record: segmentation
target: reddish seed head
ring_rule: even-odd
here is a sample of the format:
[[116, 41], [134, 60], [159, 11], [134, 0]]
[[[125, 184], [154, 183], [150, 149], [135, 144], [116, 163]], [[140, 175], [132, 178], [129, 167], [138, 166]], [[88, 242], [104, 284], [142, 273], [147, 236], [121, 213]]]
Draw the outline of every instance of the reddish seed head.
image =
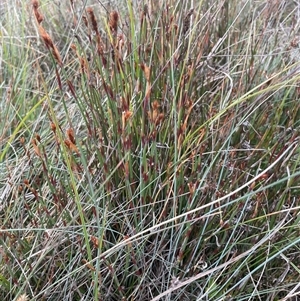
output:
[[88, 22], [86, 16], [82, 16], [82, 19], [86, 27], [88, 27]]
[[64, 141], [66, 146], [70, 149], [71, 143], [69, 140], [66, 140]]
[[32, 0], [32, 5], [34, 9], [38, 9], [39, 5], [38, 1], [36, 0]]
[[74, 51], [76, 52], [77, 49], [75, 44], [71, 44], [70, 48]]
[[74, 144], [76, 144], [75, 137], [74, 136], [74, 132], [72, 128], [68, 128], [70, 129], [67, 129], [67, 135], [70, 141]]
[[98, 32], [98, 28], [96, 19], [92, 8], [87, 8], [86, 10], [89, 15], [90, 15], [90, 19], [92, 24], [92, 28], [97, 34]]
[[44, 19], [42, 15], [36, 10], [34, 11], [35, 15], [36, 18], [38, 23], [40, 24], [43, 20]]
[[54, 132], [56, 132], [56, 125], [52, 122], [51, 121], [50, 126], [51, 130]]
[[54, 58], [61, 67], [62, 65], [62, 60], [59, 52], [56, 46], [54, 44], [54, 48], [52, 49], [52, 53]]
[[109, 20], [109, 26], [112, 32], [116, 33], [117, 31], [118, 25], [119, 15], [117, 11], [113, 11], [110, 13]]
[[47, 47], [53, 49], [54, 47], [54, 46], [53, 42], [51, 38], [44, 28], [41, 26], [39, 26], [39, 31], [40, 35], [42, 38]]
[[40, 14], [38, 10], [39, 4], [37, 0], [32, 0], [32, 5], [34, 12], [36, 18], [38, 23], [40, 24], [43, 20], [43, 16]]
[[154, 101], [153, 101], [151, 105], [153, 110], [157, 110], [160, 106], [159, 102], [156, 100]]
[[39, 134], [34, 135], [36, 136], [36, 140], [39, 142], [41, 142], [41, 138]]
[[58, 50], [56, 46], [54, 44], [51, 38], [44, 28], [43, 27], [39, 25], [39, 31], [40, 35], [44, 42], [47, 48], [52, 51], [52, 54], [55, 59], [59, 64], [60, 66], [62, 65], [62, 61]]
[[140, 63], [142, 64], [140, 65], [142, 70], [143, 70], [145, 77], [148, 83], [150, 80], [150, 68], [146, 65], [144, 63]]
[[91, 236], [91, 241], [96, 249], [97, 248], [99, 247], [99, 243], [98, 239], [94, 236]]

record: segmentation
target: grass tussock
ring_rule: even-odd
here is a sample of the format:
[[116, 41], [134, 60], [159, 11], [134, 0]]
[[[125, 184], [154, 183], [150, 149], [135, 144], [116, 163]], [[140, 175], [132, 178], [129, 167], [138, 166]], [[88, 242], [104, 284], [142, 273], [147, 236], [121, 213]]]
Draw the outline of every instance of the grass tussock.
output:
[[264, 300], [298, 300], [300, 275], [299, 224], [299, 96], [299, 24], [296, 19], [300, 9], [298, 2], [237, 0], [209, 1], [122, 1], [117, 5], [97, 1], [84, 4], [75, 1], [53, 2], [32, 0], [28, 5], [15, 1], [1, 3], [0, 129], [0, 295], [2, 300]]

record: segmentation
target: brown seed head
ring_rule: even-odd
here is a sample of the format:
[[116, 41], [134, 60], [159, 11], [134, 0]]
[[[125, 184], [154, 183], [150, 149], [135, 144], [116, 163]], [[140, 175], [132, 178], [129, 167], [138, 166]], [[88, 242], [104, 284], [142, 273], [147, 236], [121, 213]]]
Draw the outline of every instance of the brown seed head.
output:
[[38, 142], [41, 142], [41, 138], [39, 134], [36, 134], [35, 137]]
[[96, 19], [92, 8], [87, 8], [86, 10], [90, 17], [91, 22], [92, 26], [92, 28], [96, 33], [97, 35], [98, 33], [98, 28]]
[[52, 53], [55, 59], [60, 66], [62, 66], [62, 60], [59, 52], [56, 46], [54, 46]]
[[51, 38], [44, 28], [42, 26], [38, 26], [40, 35], [44, 42], [47, 48], [51, 48], [52, 49], [54, 48], [54, 44]]
[[52, 51], [52, 54], [55, 59], [59, 64], [60, 66], [62, 65], [62, 61], [61, 57], [57, 48], [54, 44], [51, 38], [44, 28], [42, 26], [38, 26], [40, 35], [44, 42], [47, 48]]
[[35, 152], [37, 156], [41, 157], [41, 154], [39, 149], [37, 145], [37, 142], [35, 138], [32, 139], [32, 144], [34, 149], [34, 153]]
[[77, 50], [76, 46], [73, 42], [70, 47], [75, 53]]
[[76, 144], [75, 138], [74, 135], [74, 130], [72, 128], [68, 128], [70, 129], [67, 129], [67, 135], [70, 141], [74, 144]]
[[51, 121], [50, 126], [51, 130], [54, 132], [56, 132], [56, 125], [52, 122]]
[[140, 63], [142, 64], [140, 65], [142, 70], [143, 70], [145, 77], [148, 83], [150, 80], [150, 68], [146, 65], [144, 63]]
[[96, 249], [97, 248], [99, 247], [99, 243], [98, 239], [94, 236], [91, 236], [91, 241]]
[[86, 27], [88, 28], [88, 21], [86, 16], [82, 16], [82, 19]]
[[33, 9], [36, 19], [39, 24], [43, 21], [43, 16], [39, 13], [38, 8], [39, 8], [39, 4], [37, 0], [32, 0], [32, 5]]
[[44, 18], [43, 17], [38, 11], [39, 10], [34, 10], [35, 15], [36, 19], [39, 24], [43, 21]]
[[36, 9], [34, 10], [38, 9], [39, 5], [39, 2], [36, 0], [32, 0], [32, 3], [33, 9]]
[[110, 13], [109, 20], [109, 25], [110, 29], [113, 33], [117, 33], [118, 25], [119, 15], [117, 11], [113, 11]]
[[160, 106], [159, 102], [156, 100], [154, 100], [151, 105], [153, 110], [158, 110], [158, 109]]

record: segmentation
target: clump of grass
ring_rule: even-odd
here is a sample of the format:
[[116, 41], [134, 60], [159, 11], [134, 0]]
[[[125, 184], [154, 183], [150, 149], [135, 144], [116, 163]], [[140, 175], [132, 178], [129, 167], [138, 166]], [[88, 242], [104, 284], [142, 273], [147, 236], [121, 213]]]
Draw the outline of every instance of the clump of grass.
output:
[[[18, 15], [23, 20], [32, 19], [22, 32], [17, 32], [16, 39], [23, 39], [19, 46], [12, 39], [3, 49], [2, 73], [13, 77], [2, 76], [2, 103], [7, 105], [0, 118], [2, 124], [0, 166], [4, 179], [1, 184], [0, 284], [3, 288], [2, 299], [16, 299], [25, 292], [32, 300], [270, 300], [286, 299], [297, 294], [299, 279], [298, 179], [300, 174], [298, 160], [298, 66], [294, 59], [298, 25], [292, 21], [298, 5], [279, 6], [268, 2], [244, 1], [201, 2], [193, 7], [193, 1], [146, 1], [142, 4], [126, 1], [127, 8], [123, 10], [101, 4], [81, 6], [72, 1], [58, 13], [55, 6], [33, 0], [29, 9]], [[1, 28], [1, 38], [6, 40], [13, 29], [11, 15], [7, 12]], [[26, 59], [21, 61], [12, 56], [19, 48]], [[41, 42], [33, 47], [29, 42], [32, 36]], [[73, 29], [74, 35], [66, 34], [65, 27]], [[61, 12], [64, 18], [59, 22], [54, 21]]]

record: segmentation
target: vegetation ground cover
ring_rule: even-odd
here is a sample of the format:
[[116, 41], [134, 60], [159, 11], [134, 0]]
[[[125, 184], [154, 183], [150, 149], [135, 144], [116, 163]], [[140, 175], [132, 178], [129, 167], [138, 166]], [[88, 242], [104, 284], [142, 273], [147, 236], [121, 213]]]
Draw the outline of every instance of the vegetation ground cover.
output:
[[300, 180], [299, 155], [299, 22], [300, 6], [297, 1], [259, 1], [249, 0], [195, 1], [190, 0], [140, 1], [33, 1], [29, 2], [15, 0], [1, 2], [0, 38], [1, 42], [0, 95], [0, 300], [299, 300], [300, 288], [299, 211]]

